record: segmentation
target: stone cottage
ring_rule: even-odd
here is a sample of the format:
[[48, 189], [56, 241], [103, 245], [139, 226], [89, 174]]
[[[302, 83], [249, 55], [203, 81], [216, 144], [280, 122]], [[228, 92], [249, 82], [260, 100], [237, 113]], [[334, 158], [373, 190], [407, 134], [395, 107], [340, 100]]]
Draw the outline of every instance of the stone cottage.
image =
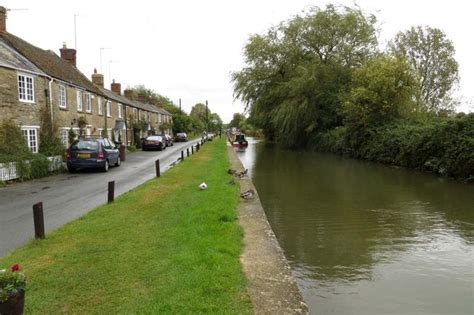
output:
[[119, 83], [112, 82], [110, 91], [104, 88], [104, 77], [95, 71], [91, 81], [76, 68], [76, 50], [69, 48], [64, 44], [60, 51], [60, 56], [50, 50], [44, 50], [33, 45], [12, 34], [8, 33], [6, 29], [6, 9], [0, 6], [0, 121], [5, 119], [13, 121], [19, 125], [31, 151], [37, 153], [39, 148], [39, 134], [41, 130], [41, 115], [46, 113], [59, 128], [60, 136], [64, 145], [68, 145], [68, 132], [71, 128], [79, 134], [90, 135], [100, 135], [105, 130], [110, 138], [118, 142], [129, 144], [133, 143], [132, 130], [134, 122], [140, 120], [148, 122], [146, 130], [141, 132], [143, 136], [160, 129], [160, 123], [172, 120], [171, 115], [162, 109], [126, 97], [121, 94], [121, 87]]

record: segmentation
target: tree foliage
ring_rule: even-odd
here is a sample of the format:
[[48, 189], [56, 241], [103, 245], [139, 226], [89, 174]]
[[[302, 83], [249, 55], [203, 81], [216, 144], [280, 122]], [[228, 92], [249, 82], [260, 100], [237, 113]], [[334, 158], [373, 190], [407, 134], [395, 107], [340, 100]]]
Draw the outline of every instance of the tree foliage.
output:
[[239, 113], [235, 113], [234, 112], [233, 117], [229, 124], [229, 127], [241, 128], [241, 125], [244, 121], [245, 123], [246, 118], [243, 114]]
[[[251, 36], [244, 50], [245, 66], [239, 71], [233, 73], [234, 97], [242, 101], [250, 115], [247, 121], [262, 129], [267, 139], [277, 140], [285, 146], [303, 148], [307, 147], [344, 154], [359, 158], [428, 170], [441, 174], [474, 180], [473, 167], [474, 163], [473, 120], [472, 113], [466, 117], [452, 117], [453, 94], [452, 89], [458, 81], [458, 65], [454, 58], [454, 48], [451, 42], [441, 30], [428, 27], [413, 27], [409, 31], [398, 33], [385, 54], [378, 51], [375, 24], [377, 19], [357, 8], [339, 7], [328, 5], [324, 9], [314, 8], [274, 27], [264, 33]], [[229, 127], [238, 124], [242, 129], [242, 122], [234, 118]]]
[[416, 26], [404, 32], [399, 32], [389, 45], [391, 52], [405, 56], [409, 61], [419, 79], [419, 93], [417, 97], [420, 102], [428, 111], [437, 112], [444, 110], [452, 110], [454, 105], [450, 93], [453, 87], [459, 81], [458, 70], [458, 64], [454, 57], [455, 51], [453, 44], [440, 29], [428, 27]]
[[255, 124], [264, 131], [269, 138], [277, 137], [284, 142], [293, 146], [304, 146], [311, 134], [336, 127], [343, 122], [340, 114], [341, 102], [339, 93], [348, 87], [352, 69], [371, 57], [376, 51], [375, 17], [364, 13], [358, 9], [328, 5], [325, 9], [313, 8], [306, 13], [272, 28], [265, 35], [252, 35], [245, 49], [246, 67], [232, 75], [235, 97], [241, 99], [246, 105]]

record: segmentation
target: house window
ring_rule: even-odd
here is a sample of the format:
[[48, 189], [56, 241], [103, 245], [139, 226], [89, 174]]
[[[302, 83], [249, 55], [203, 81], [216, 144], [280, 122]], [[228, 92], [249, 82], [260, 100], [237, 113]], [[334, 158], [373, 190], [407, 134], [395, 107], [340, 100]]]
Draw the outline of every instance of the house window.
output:
[[118, 104], [118, 117], [121, 118], [122, 118], [122, 113], [123, 107], [122, 109], [122, 104]]
[[30, 102], [34, 102], [34, 81], [33, 77], [25, 75], [19, 74], [18, 75], [18, 86], [19, 100], [21, 101]]
[[111, 103], [112, 102], [108, 101], [106, 103], [106, 111], [107, 117], [111, 117]]
[[59, 85], [59, 107], [62, 108], [66, 108], [67, 106], [66, 89], [67, 88], [63, 85]]
[[90, 113], [91, 111], [92, 113], [92, 95], [89, 93], [87, 93], [86, 96], [86, 111]]
[[77, 111], [81, 111], [83, 110], [82, 103], [82, 93], [81, 91], [77, 91], [76, 96], [78, 97], [76, 98], [77, 104]]
[[32, 153], [37, 153], [38, 151], [38, 135], [37, 128], [26, 127], [22, 127], [21, 130], [22, 130], [22, 134], [26, 142], [28, 147]]
[[69, 135], [69, 129], [67, 128], [61, 128], [60, 131], [60, 137], [61, 141], [65, 148], [69, 146], [69, 138], [68, 133]]
[[99, 96], [97, 101], [98, 105], [98, 114], [101, 115], [103, 114], [102, 105], [102, 98], [100, 97]]

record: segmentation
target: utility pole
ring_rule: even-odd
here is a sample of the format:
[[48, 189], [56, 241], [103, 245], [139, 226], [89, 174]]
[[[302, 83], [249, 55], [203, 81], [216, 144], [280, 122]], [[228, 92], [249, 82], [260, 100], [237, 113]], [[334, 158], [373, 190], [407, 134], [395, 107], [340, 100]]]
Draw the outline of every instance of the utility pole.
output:
[[179, 98], [179, 106], [180, 112], [182, 112], [181, 107], [181, 98]]

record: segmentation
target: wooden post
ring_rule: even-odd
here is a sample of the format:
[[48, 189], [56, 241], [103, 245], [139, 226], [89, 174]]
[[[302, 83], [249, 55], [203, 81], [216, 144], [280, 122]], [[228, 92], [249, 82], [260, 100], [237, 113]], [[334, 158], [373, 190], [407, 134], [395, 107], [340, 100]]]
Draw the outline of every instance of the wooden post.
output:
[[196, 151], [199, 151], [200, 147], [199, 141], [196, 145]]
[[184, 154], [182, 150], [181, 153], [181, 161], [184, 161]]
[[112, 203], [114, 200], [114, 191], [115, 181], [109, 181], [108, 184], [108, 203]]
[[191, 149], [191, 154], [194, 154], [194, 147], [192, 144]]
[[45, 238], [44, 217], [43, 210], [43, 206], [42, 202], [40, 202], [33, 205], [33, 217], [34, 221], [35, 237], [37, 239], [43, 239]]
[[161, 173], [160, 175], [160, 163], [159, 159], [155, 161], [156, 177], [160, 177]]
[[190, 155], [189, 148], [186, 148], [187, 156], [188, 158]]

